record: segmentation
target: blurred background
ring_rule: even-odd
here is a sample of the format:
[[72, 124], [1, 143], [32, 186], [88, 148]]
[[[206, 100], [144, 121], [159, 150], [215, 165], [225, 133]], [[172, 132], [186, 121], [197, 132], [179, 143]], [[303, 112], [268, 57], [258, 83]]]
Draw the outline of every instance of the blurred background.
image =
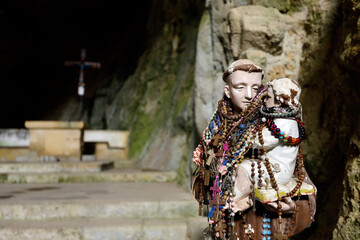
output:
[[[206, 0], [164, 0], [124, 1], [115, 5], [107, 1], [71, 1], [15, 0], [0, 2], [0, 53], [1, 109], [0, 128], [24, 128], [25, 120], [52, 120], [75, 121], [79, 115], [90, 129], [129, 130], [129, 158], [135, 160], [138, 167], [157, 170], [171, 170], [177, 173], [177, 183], [188, 189], [190, 176], [194, 167], [191, 161], [191, 156], [200, 136], [223, 93], [221, 75], [228, 64], [239, 58], [251, 58], [265, 69], [265, 80], [281, 77], [289, 77], [298, 81], [302, 87], [303, 120], [306, 124], [307, 137], [303, 144], [305, 164], [308, 172], [318, 189], [318, 208], [315, 224], [296, 239], [357, 239], [360, 235], [359, 220], [360, 163], [359, 159], [360, 71], [360, 0]], [[64, 60], [80, 60], [80, 48], [86, 48], [88, 61], [101, 62], [101, 69], [85, 69], [85, 92], [82, 109], [77, 92], [79, 70], [75, 67], [64, 67]]]

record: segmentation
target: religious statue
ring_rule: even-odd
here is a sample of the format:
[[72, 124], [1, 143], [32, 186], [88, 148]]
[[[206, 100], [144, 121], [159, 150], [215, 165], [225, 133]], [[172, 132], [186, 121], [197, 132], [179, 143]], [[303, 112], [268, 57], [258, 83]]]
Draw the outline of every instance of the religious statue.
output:
[[241, 59], [231, 64], [223, 74], [223, 79], [226, 84], [224, 88], [225, 95], [219, 102], [218, 107], [205, 130], [198, 146], [194, 152], [193, 160], [198, 167], [194, 173], [192, 188], [195, 196], [200, 205], [200, 213], [204, 205], [208, 210], [209, 227], [204, 232], [204, 239], [285, 239], [300, 232], [311, 224], [315, 213], [316, 205], [315, 200], [316, 188], [309, 178], [304, 167], [302, 150], [300, 144], [305, 135], [305, 129], [301, 117], [301, 105], [299, 101], [301, 90], [299, 85], [293, 80], [286, 78], [275, 79], [269, 82], [266, 87], [262, 84], [263, 70], [252, 61], [245, 59]]

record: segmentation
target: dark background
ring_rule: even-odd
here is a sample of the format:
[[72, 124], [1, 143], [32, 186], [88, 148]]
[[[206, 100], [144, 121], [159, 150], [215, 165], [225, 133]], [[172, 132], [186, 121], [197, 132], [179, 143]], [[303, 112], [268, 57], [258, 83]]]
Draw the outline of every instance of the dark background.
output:
[[88, 68], [85, 72], [86, 93], [84, 98], [91, 98], [98, 89], [112, 78], [122, 81], [134, 71], [139, 57], [146, 47], [146, 31], [150, 5], [150, 1], [122, 1], [117, 5], [104, 1], [44, 1], [38, 0], [25, 1], [17, 0], [13, 1], [0, 1], [0, 71], [1, 91], [0, 95], [1, 109], [0, 128], [23, 128], [25, 120], [38, 120], [45, 119], [50, 120], [52, 111], [57, 108], [69, 97], [77, 97], [77, 83], [79, 75], [79, 69], [74, 67], [70, 68], [63, 65], [65, 60], [79, 60], [81, 47], [87, 49], [87, 61], [100, 61], [103, 68], [92, 70]]

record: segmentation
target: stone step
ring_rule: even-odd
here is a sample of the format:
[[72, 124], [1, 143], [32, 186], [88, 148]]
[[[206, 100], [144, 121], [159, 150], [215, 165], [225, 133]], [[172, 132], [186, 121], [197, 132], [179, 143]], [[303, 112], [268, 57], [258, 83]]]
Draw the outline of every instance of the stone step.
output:
[[202, 239], [202, 231], [207, 225], [206, 218], [200, 217], [192, 217], [194, 218], [174, 219], [152, 219], [151, 221], [138, 219], [125, 220], [113, 219], [73, 219], [42, 221], [36, 221], [6, 220], [0, 222], [0, 235], [2, 240], [12, 240], [16, 239], [27, 240], [33, 240], [35, 236], [37, 240], [46, 240], [50, 239], [55, 240], [109, 240], [166, 240], [170, 239], [175, 240], [198, 240]]
[[100, 172], [104, 170], [109, 169], [114, 167], [114, 161], [95, 161], [93, 162], [29, 162], [25, 163], [17, 162], [5, 162], [0, 163], [0, 173], [46, 173], [79, 172], [89, 172], [93, 173], [96, 172]]
[[82, 184], [5, 184], [0, 187], [0, 220], [36, 220], [74, 218], [92, 218], [105, 219], [109, 218], [126, 219], [155, 219], [159, 218], [172, 219], [197, 216], [198, 206], [196, 201], [192, 198], [191, 194], [183, 190], [174, 183], [86, 183]]
[[133, 169], [129, 168], [123, 169], [116, 168], [118, 169], [111, 169], [107, 171], [103, 172], [89, 173], [84, 172], [80, 173], [72, 172], [49, 173], [27, 172], [29, 173], [4, 173], [0, 174], [0, 183], [69, 183], [103, 182], [172, 182], [176, 180], [176, 172], [170, 171], [166, 172], [160, 171], [149, 171], [138, 169]]
[[117, 168], [135, 168], [136, 166], [136, 161], [132, 160], [115, 160], [114, 163], [114, 167]]

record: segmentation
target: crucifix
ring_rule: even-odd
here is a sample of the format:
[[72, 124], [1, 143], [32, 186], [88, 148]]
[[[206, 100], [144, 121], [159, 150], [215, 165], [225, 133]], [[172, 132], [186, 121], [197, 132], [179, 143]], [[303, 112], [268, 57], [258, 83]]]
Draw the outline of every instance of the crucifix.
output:
[[217, 183], [215, 179], [213, 182], [213, 187], [210, 187], [210, 189], [213, 193], [212, 194], [213, 199], [211, 200], [215, 201], [216, 199], [217, 192], [218, 193], [222, 192], [221, 191], [221, 190], [217, 185]]
[[219, 233], [219, 236], [222, 240], [224, 236], [223, 231], [224, 227], [223, 229], [223, 225], [221, 221], [219, 221], [214, 228], [215, 231]]
[[216, 200], [210, 200], [212, 201], [208, 202], [216, 207], [215, 217], [214, 218], [214, 222], [217, 222], [218, 220], [219, 213], [220, 207], [221, 206], [226, 204], [226, 201], [222, 200], [220, 200], [220, 195], [218, 192], [216, 195]]
[[208, 150], [208, 157], [206, 163], [206, 165], [210, 166], [210, 165], [212, 161], [216, 156], [212, 148], [209, 152]]
[[222, 137], [220, 133], [218, 134], [217, 135], [213, 137], [213, 142], [214, 140], [213, 145], [213, 146], [217, 146], [219, 142], [220, 139], [221, 141]]
[[78, 94], [80, 97], [84, 96], [85, 92], [84, 73], [84, 69], [89, 67], [92, 68], [97, 69], [101, 67], [101, 63], [97, 62], [91, 62], [85, 61], [86, 55], [86, 49], [81, 49], [80, 60], [81, 61], [65, 61], [64, 64], [65, 66], [69, 66], [74, 67], [72, 66], [80, 67], [80, 73], [78, 87]]

